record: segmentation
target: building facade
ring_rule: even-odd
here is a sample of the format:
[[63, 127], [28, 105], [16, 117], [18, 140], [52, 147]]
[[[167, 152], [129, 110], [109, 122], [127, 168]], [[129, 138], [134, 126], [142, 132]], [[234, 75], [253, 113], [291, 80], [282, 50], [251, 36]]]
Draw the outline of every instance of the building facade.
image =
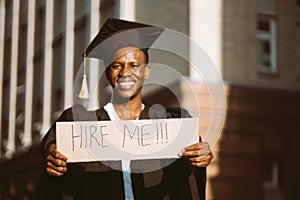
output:
[[[296, 169], [300, 162], [295, 153], [297, 146], [299, 127], [299, 97], [300, 93], [299, 68], [300, 31], [299, 20], [299, 1], [266, 0], [260, 1], [254, 1], [216, 0], [201, 8], [200, 3], [197, 9], [202, 14], [200, 18], [206, 20], [198, 29], [199, 42], [210, 54], [214, 55], [214, 62], [219, 63], [221, 73], [226, 85], [227, 103], [227, 117], [221, 138], [215, 149], [217, 157], [208, 169], [210, 177], [209, 185], [210, 189], [209, 198], [214, 199], [293, 199], [297, 197], [299, 173]], [[216, 40], [210, 35], [218, 35]]]
[[[41, 0], [0, 0], [0, 152], [0, 199], [36, 199], [35, 193], [42, 166], [39, 150], [39, 141], [64, 109], [73, 105], [76, 101], [76, 81], [81, 74], [82, 53], [89, 43], [95, 36], [107, 18], [113, 17], [153, 24], [171, 29], [187, 35], [200, 45], [215, 64], [224, 81], [227, 101], [226, 113], [225, 125], [210, 125], [211, 93], [197, 78], [197, 74], [186, 60], [175, 59], [159, 52], [151, 53], [157, 60], [172, 67], [189, 80], [199, 99], [209, 99], [196, 106], [192, 105], [186, 87], [180, 80], [171, 84], [180, 90], [180, 101], [188, 110], [199, 109], [204, 111], [200, 121], [200, 131], [205, 132], [212, 126], [222, 126], [223, 131], [214, 149], [215, 158], [208, 169], [207, 199], [295, 199], [300, 186], [298, 182], [300, 161], [297, 154], [300, 125], [300, 0], [253, 0], [249, 1], [229, 0], [189, 0], [183, 1], [177, 0]], [[89, 110], [98, 109], [107, 99], [101, 97], [97, 88], [101, 68], [88, 67], [89, 75], [90, 96], [95, 97], [83, 102]], [[145, 101], [151, 104], [177, 105], [164, 90], [146, 93]], [[186, 43], [191, 58], [199, 54]], [[102, 65], [95, 60], [88, 65]], [[169, 75], [162, 73], [162, 79]]]

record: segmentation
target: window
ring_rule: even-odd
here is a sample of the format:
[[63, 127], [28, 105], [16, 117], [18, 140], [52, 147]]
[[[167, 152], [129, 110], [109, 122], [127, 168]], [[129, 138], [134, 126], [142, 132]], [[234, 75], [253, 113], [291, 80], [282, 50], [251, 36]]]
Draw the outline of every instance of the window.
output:
[[276, 49], [276, 21], [274, 16], [272, 15], [258, 15], [257, 26], [257, 43], [258, 65], [258, 70], [260, 73], [275, 74], [278, 72], [277, 66]]

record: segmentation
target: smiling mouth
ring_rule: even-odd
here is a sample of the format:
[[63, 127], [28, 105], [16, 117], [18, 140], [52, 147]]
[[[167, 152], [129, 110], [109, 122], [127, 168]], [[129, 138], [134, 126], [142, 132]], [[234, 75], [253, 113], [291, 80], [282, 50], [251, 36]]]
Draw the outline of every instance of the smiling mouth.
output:
[[118, 82], [119, 87], [122, 89], [128, 89], [135, 85], [135, 82], [133, 81], [121, 81], [123, 82]]

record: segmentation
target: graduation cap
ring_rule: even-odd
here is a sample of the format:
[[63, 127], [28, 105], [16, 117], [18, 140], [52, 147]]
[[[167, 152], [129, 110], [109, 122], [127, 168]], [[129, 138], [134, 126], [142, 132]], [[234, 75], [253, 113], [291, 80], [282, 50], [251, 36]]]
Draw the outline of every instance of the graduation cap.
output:
[[80, 98], [86, 99], [89, 97], [86, 77], [86, 57], [97, 58], [103, 60], [108, 67], [113, 60], [114, 54], [118, 49], [129, 46], [138, 48], [142, 50], [147, 53], [148, 50], [151, 46], [161, 34], [163, 32], [163, 28], [146, 24], [139, 23], [135, 22], [122, 20], [119, 19], [109, 18], [102, 27], [99, 32], [89, 45], [85, 51], [83, 55], [84, 59], [84, 72], [82, 86], [79, 95]]

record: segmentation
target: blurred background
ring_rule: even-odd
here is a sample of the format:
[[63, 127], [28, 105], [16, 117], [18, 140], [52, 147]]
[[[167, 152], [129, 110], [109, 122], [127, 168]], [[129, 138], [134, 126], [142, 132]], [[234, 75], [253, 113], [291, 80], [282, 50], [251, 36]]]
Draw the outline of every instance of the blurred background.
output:
[[[95, 36], [107, 18], [113, 17], [142, 22], [173, 29], [189, 36], [202, 47], [214, 63], [223, 79], [227, 100], [227, 107], [218, 107], [220, 115], [227, 113], [224, 125], [222, 119], [217, 123], [210, 123], [213, 105], [210, 100], [212, 92], [217, 94], [220, 88], [208, 87], [197, 80], [197, 74], [186, 60], [178, 59], [163, 55], [159, 52], [151, 52], [158, 62], [173, 67], [189, 80], [189, 83], [200, 102], [192, 105], [186, 83], [179, 80], [170, 82], [169, 86], [180, 92], [180, 99], [169, 98], [174, 94], [162, 87], [145, 93], [144, 101], [150, 104], [173, 105], [179, 104], [191, 110], [198, 109], [202, 112], [200, 122], [200, 132], [205, 134], [209, 128], [224, 128], [213, 150], [215, 157], [208, 168], [207, 199], [216, 200], [222, 199], [231, 200], [296, 200], [300, 189], [300, 158], [299, 154], [300, 128], [300, 0], [294, 0], [163, 0], [0, 0], [0, 160], [0, 199], [36, 199], [35, 192], [41, 171], [41, 158], [39, 150], [39, 141], [64, 109], [74, 105], [73, 85], [82, 61], [82, 54], [89, 43]], [[94, 88], [99, 78], [93, 68], [87, 68], [90, 72], [89, 81], [91, 96], [96, 97], [100, 96]], [[85, 103], [90, 110], [98, 109], [107, 98], [91, 98]], [[187, 43], [185, 47], [192, 55], [197, 57], [197, 53]], [[107, 90], [106, 86], [99, 90], [103, 93]]]

